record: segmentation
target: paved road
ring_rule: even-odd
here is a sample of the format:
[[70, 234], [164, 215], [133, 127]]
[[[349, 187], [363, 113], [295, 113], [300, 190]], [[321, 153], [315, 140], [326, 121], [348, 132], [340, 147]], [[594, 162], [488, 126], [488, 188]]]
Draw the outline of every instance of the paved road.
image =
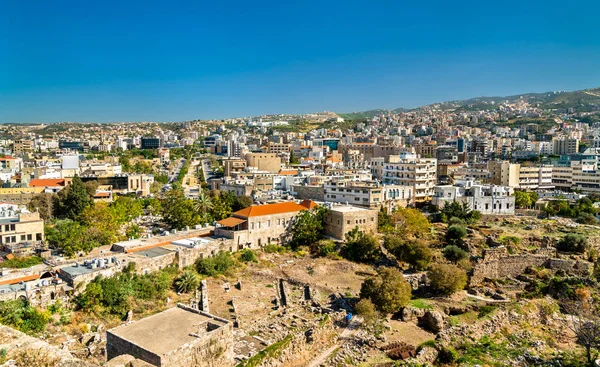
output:
[[173, 182], [177, 177], [185, 161], [186, 160], [180, 160], [177, 167], [174, 172], [174, 174], [170, 177], [169, 182], [169, 184], [173, 183]]
[[311, 367], [316, 367], [320, 365], [325, 362], [330, 355], [338, 348], [346, 342], [352, 336], [357, 332], [359, 327], [361, 323], [361, 318], [354, 316], [349, 325], [345, 328], [338, 339], [336, 343], [326, 350], [320, 355], [314, 359], [308, 366]]

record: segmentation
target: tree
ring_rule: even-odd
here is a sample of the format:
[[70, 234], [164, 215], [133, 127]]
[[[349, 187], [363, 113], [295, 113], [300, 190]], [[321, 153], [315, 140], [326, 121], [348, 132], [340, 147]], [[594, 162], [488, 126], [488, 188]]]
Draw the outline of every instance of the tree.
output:
[[556, 247], [559, 251], [577, 253], [583, 253], [587, 250], [588, 246], [588, 241], [586, 237], [581, 235], [573, 234], [568, 234], [556, 243]]
[[368, 330], [372, 331], [375, 335], [379, 335], [383, 332], [384, 326], [380, 316], [376, 309], [375, 305], [373, 303], [370, 299], [361, 299], [354, 307], [355, 312], [363, 318], [363, 324]]
[[213, 207], [213, 203], [209, 195], [207, 195], [206, 191], [202, 190], [200, 190], [198, 196], [195, 201], [194, 204], [194, 209], [199, 212], [202, 213], [208, 213]]
[[293, 150], [290, 150], [289, 163], [292, 164], [298, 164], [300, 163], [298, 159], [296, 158], [294, 153]]
[[384, 247], [390, 251], [399, 260], [405, 262], [412, 266], [416, 270], [425, 270], [429, 265], [433, 259], [434, 253], [424, 240], [412, 239], [407, 240], [395, 235], [387, 235], [384, 240]]
[[459, 247], [455, 245], [449, 245], [444, 248], [443, 253], [444, 257], [448, 260], [452, 262], [457, 263], [462, 260], [468, 257], [468, 253]]
[[322, 239], [317, 241], [310, 245], [310, 252], [315, 256], [320, 256], [322, 257], [327, 256], [330, 254], [335, 254], [337, 250], [337, 247], [334, 241], [330, 240]]
[[391, 215], [393, 225], [400, 234], [410, 237], [421, 237], [429, 233], [431, 225], [429, 221], [425, 215], [417, 209], [409, 208], [397, 208]]
[[428, 277], [431, 289], [434, 293], [444, 295], [449, 295], [463, 289], [467, 283], [467, 275], [465, 271], [455, 265], [443, 264], [435, 264], [430, 267], [428, 274]]
[[123, 196], [119, 196], [110, 206], [113, 212], [118, 223], [121, 224], [129, 222], [143, 214], [143, 210], [141, 200], [136, 199], [129, 197]]
[[171, 189], [166, 195], [162, 208], [163, 220], [173, 228], [178, 229], [182, 229], [188, 226], [191, 227], [201, 222], [201, 217], [194, 209], [194, 204], [192, 200], [186, 199], [183, 190], [175, 189]]
[[515, 194], [515, 205], [520, 208], [529, 208], [533, 206], [537, 201], [538, 196], [537, 193], [533, 192], [515, 191], [514, 196]]
[[465, 227], [457, 225], [453, 225], [448, 228], [446, 235], [446, 239], [448, 243], [448, 244], [462, 247], [463, 243], [463, 238], [467, 236], [467, 231]]
[[353, 261], [366, 262], [372, 262], [377, 260], [381, 257], [381, 252], [378, 240], [373, 236], [365, 233], [359, 230], [358, 226], [357, 226], [346, 235], [347, 241], [344, 248], [344, 253], [347, 258]]
[[84, 237], [85, 228], [80, 224], [71, 220], [70, 219], [56, 221], [53, 225], [47, 225], [45, 229], [46, 235], [46, 239], [51, 246], [62, 249], [67, 256], [72, 256], [78, 251], [82, 250], [84, 246], [82, 240]]
[[91, 199], [83, 182], [79, 176], [75, 175], [70, 186], [64, 189], [66, 192], [64, 199], [59, 206], [59, 217], [76, 220], [86, 207], [91, 204]]
[[388, 214], [387, 209], [382, 206], [379, 211], [378, 214], [378, 232], [383, 233], [390, 233], [394, 231], [394, 226], [392, 222], [392, 217]]
[[40, 216], [43, 220], [48, 221], [52, 218], [54, 202], [56, 195], [48, 193], [41, 193], [33, 196], [31, 200], [27, 206], [28, 210], [33, 211], [39, 212]]
[[244, 195], [236, 197], [235, 203], [234, 201], [233, 211], [237, 211], [251, 206], [252, 204], [253, 206], [253, 200], [250, 196]]
[[95, 194], [99, 186], [99, 184], [97, 180], [91, 180], [93, 181], [88, 181], [84, 183], [85, 189], [86, 187], [86, 193], [87, 191], [89, 197], [92, 198]]
[[361, 286], [360, 297], [370, 299], [377, 309], [386, 313], [393, 313], [397, 312], [403, 307], [407, 305], [411, 297], [411, 287], [400, 271], [394, 268], [383, 267], [377, 270], [377, 275], [369, 278], [364, 281]]
[[200, 280], [196, 273], [190, 270], [186, 270], [175, 280], [174, 284], [177, 292], [182, 293], [187, 293], [199, 287]]
[[441, 220], [446, 223], [450, 222], [452, 218], [456, 218], [459, 220], [469, 224], [475, 224], [481, 217], [481, 213], [478, 211], [470, 209], [468, 203], [464, 202], [463, 203], [453, 202], [446, 202], [441, 211]]
[[311, 210], [301, 210], [292, 221], [290, 233], [291, 237], [289, 244], [292, 249], [296, 249], [303, 245], [310, 245], [319, 240], [324, 229], [324, 219], [327, 209], [321, 205]]

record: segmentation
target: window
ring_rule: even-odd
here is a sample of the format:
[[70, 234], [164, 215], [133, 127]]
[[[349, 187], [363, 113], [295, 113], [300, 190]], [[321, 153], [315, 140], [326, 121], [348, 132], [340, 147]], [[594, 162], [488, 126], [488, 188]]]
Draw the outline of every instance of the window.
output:
[[28, 234], [27, 236], [27, 240], [30, 241], [32, 240], [32, 234]]
[[347, 224], [349, 225], [350, 224], [350, 220], [347, 220]]

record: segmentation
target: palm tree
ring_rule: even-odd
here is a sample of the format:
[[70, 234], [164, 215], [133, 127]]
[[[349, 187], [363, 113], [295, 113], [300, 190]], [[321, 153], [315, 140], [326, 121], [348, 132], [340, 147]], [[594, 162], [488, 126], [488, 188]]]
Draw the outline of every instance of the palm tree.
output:
[[211, 208], [212, 210], [213, 205], [212, 201], [209, 195], [206, 194], [206, 191], [202, 190], [199, 193], [198, 197], [195, 201], [194, 205], [194, 209], [202, 214], [207, 213]]
[[187, 293], [197, 288], [199, 284], [199, 277], [192, 271], [186, 269], [175, 281], [175, 287], [178, 292], [183, 293]]

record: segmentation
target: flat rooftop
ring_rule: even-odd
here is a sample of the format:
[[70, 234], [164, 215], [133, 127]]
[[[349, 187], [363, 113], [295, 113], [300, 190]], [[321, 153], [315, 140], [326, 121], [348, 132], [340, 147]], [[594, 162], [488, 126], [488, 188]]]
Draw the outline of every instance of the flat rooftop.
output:
[[343, 205], [341, 206], [333, 206], [329, 209], [332, 211], [340, 212], [344, 213], [353, 212], [368, 211], [371, 209], [364, 208], [348, 205]]
[[226, 324], [225, 322], [191, 311], [178, 307], [174, 307], [165, 311], [129, 324], [117, 327], [108, 331], [112, 334], [120, 338], [134, 343], [146, 350], [158, 355], [163, 355], [197, 339], [193, 334], [201, 335], [208, 332], [205, 329], [201, 330], [200, 326], [209, 322], [220, 327]]

